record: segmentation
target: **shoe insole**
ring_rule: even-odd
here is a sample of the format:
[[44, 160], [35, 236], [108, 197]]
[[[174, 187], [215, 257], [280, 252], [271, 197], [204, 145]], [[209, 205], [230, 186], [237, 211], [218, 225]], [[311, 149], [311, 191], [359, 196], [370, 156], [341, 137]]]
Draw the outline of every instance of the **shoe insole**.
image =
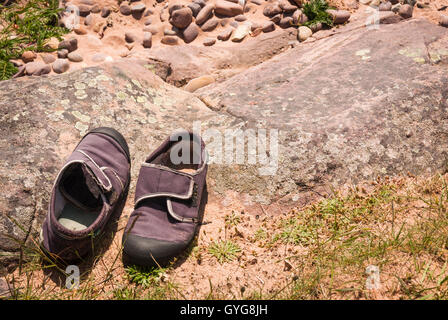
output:
[[89, 227], [98, 217], [100, 211], [94, 212], [89, 212], [75, 206], [70, 203], [66, 203], [57, 221], [66, 228], [74, 231], [78, 231], [83, 230]]

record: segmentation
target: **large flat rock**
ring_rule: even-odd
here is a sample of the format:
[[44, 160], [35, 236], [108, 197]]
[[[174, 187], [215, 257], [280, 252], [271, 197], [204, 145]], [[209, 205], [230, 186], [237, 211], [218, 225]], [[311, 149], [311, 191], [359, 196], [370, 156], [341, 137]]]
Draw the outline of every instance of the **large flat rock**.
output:
[[[247, 127], [277, 128], [281, 131], [279, 168], [276, 176], [269, 183], [281, 177], [281, 181], [274, 193], [279, 197], [302, 190], [312, 190], [321, 186], [338, 185], [372, 179], [379, 175], [390, 175], [409, 172], [418, 174], [446, 168], [448, 157], [448, 84], [447, 49], [448, 29], [437, 26], [423, 20], [411, 20], [392, 25], [381, 25], [377, 31], [364, 28], [342, 33], [317, 41], [303, 44], [221, 83], [207, 86], [197, 91], [198, 96], [213, 110], [231, 115], [245, 122]], [[300, 198], [300, 191], [294, 198]]]

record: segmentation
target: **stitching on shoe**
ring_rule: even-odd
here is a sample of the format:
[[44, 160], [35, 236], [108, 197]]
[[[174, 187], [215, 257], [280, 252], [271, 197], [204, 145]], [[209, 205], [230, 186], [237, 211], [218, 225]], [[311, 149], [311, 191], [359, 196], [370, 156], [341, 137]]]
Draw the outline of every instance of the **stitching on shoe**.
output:
[[187, 196], [177, 194], [173, 193], [159, 192], [161, 193], [154, 193], [147, 195], [141, 197], [135, 201], [135, 203], [134, 207], [135, 207], [142, 201], [146, 199], [158, 197], [171, 197], [180, 199], [185, 200], [191, 198], [191, 197], [193, 193], [194, 181], [190, 176], [190, 185], [189, 190]]
[[172, 207], [172, 203], [170, 199], [168, 197], [167, 200], [167, 208], [170, 215], [175, 219], [181, 222], [187, 222], [194, 223], [198, 222], [197, 218], [192, 218], [184, 217], [177, 215], [174, 211]]
[[114, 169], [107, 167], [102, 167], [101, 170], [102, 168], [105, 172], [105, 170], [108, 170], [112, 171], [112, 172], [116, 178], [120, 183], [122, 190], [124, 190], [124, 183], [118, 175]]
[[100, 171], [109, 183], [109, 186], [105, 186], [103, 182], [101, 180], [97, 182], [107, 191], [110, 191], [112, 188], [112, 184], [109, 178], [105, 173], [102, 168], [100, 168], [98, 164], [85, 152], [83, 150], [79, 150], [78, 148], [77, 152], [79, 152], [88, 158]]

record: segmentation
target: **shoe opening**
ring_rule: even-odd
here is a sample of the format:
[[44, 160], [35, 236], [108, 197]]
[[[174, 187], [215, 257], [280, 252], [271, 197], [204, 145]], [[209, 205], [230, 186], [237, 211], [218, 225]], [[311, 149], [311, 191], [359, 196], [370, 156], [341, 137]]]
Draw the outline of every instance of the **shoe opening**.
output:
[[156, 157], [152, 162], [153, 164], [157, 164], [165, 166], [178, 171], [185, 172], [190, 174], [196, 172], [200, 168], [201, 164], [201, 160], [202, 152], [200, 144], [193, 140], [189, 141], [181, 140], [181, 141], [173, 143], [170, 148]]
[[81, 163], [75, 163], [66, 168], [59, 181], [59, 187], [56, 191], [56, 197], [55, 214], [58, 222], [66, 228], [75, 231], [80, 231], [86, 229], [95, 222], [101, 212], [104, 202], [104, 196], [93, 175], [87, 167]]

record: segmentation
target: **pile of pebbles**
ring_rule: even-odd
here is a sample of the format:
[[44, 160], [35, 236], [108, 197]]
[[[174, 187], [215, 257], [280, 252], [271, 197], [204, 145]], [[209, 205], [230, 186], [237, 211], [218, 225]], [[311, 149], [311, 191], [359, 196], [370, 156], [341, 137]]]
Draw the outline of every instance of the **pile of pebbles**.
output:
[[[129, 51], [140, 45], [145, 49], [150, 49], [153, 45], [153, 36], [157, 34], [161, 45], [171, 46], [193, 42], [202, 34], [202, 45], [211, 46], [224, 41], [241, 42], [249, 36], [255, 37], [262, 33], [268, 33], [280, 28], [297, 28], [297, 37], [299, 41], [304, 41], [322, 28], [322, 24], [316, 24], [310, 27], [299, 26], [308, 21], [308, 17], [302, 12], [303, 0], [277, 0], [270, 2], [263, 0], [178, 0], [174, 1], [158, 0], [149, 6], [142, 1], [123, 1], [119, 5], [103, 6], [99, 1], [87, 0], [80, 0], [76, 5], [70, 2], [63, 2], [65, 10], [59, 22], [78, 35], [86, 35], [92, 31], [97, 34], [99, 39], [103, 38], [107, 28], [112, 28], [117, 21], [127, 21], [128, 17], [143, 22], [141, 32], [134, 29], [124, 30], [123, 39], [126, 47]], [[12, 61], [20, 69], [14, 77], [18, 77], [26, 75], [33, 76], [48, 74], [52, 71], [59, 74], [69, 71], [71, 63], [80, 63], [85, 59], [77, 52], [78, 44], [78, 38], [67, 38], [60, 43], [56, 40], [52, 39], [50, 47], [58, 52], [37, 54], [30, 51], [24, 52], [20, 60]], [[350, 12], [342, 10], [329, 10], [335, 24], [344, 24], [350, 19]], [[103, 53], [99, 52], [91, 60], [97, 62], [103, 62], [107, 56]], [[253, 14], [259, 9], [258, 18]]]
[[[309, 20], [302, 11], [303, 0], [280, 0], [269, 3], [263, 0], [218, 0], [214, 1], [196, 0], [186, 3], [159, 0], [149, 8], [143, 1], [122, 1], [118, 8], [102, 7], [84, 5], [80, 6], [79, 12], [87, 27], [93, 25], [93, 30], [102, 36], [106, 28], [114, 23], [100, 20], [95, 23], [94, 15], [99, 15], [103, 18], [107, 18], [113, 11], [121, 15], [143, 21], [144, 25], [142, 29], [143, 35], [134, 31], [127, 31], [123, 36], [129, 50], [139, 43], [144, 48], [151, 48], [153, 44], [153, 36], [161, 32], [160, 43], [164, 45], [178, 45], [184, 43], [190, 43], [197, 39], [200, 34], [206, 34], [212, 32], [221, 27], [221, 33], [204, 37], [203, 46], [210, 46], [220, 41], [242, 42], [248, 35], [255, 37], [261, 33], [273, 32], [276, 28], [295, 28]], [[350, 17], [350, 12], [342, 10], [328, 10], [333, 15], [335, 24], [342, 24], [348, 21]], [[266, 19], [263, 23], [252, 21], [252, 13], [256, 12], [258, 6]], [[322, 24], [317, 24], [309, 28], [313, 33], [322, 29]], [[86, 30], [82, 27], [78, 27], [73, 30], [78, 34], [85, 34]], [[298, 38], [303, 39], [308, 32], [298, 32]], [[163, 24], [163, 31], [160, 31], [161, 27], [159, 21]], [[65, 5], [70, 7], [70, 2]]]
[[57, 49], [57, 53], [40, 53], [38, 54], [32, 51], [27, 51], [23, 52], [21, 59], [12, 61], [14, 65], [18, 67], [18, 72], [12, 77], [15, 78], [27, 75], [28, 76], [39, 76], [48, 74], [52, 71], [59, 74], [68, 71], [70, 67], [70, 62], [78, 63], [83, 61], [83, 57], [76, 51], [78, 47], [78, 40], [75, 37], [53, 44], [53, 49]]

